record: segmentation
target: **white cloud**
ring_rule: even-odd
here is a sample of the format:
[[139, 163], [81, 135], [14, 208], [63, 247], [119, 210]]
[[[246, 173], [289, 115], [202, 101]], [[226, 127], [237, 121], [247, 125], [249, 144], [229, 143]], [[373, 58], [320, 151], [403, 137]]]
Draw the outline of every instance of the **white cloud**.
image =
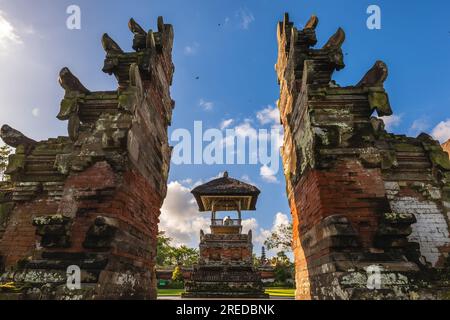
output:
[[184, 54], [190, 56], [197, 54], [198, 51], [200, 46], [197, 42], [192, 43], [194, 44], [188, 45], [184, 48]]
[[236, 14], [239, 20], [239, 25], [242, 29], [246, 30], [249, 28], [250, 24], [254, 22], [255, 20], [254, 16], [253, 15], [249, 10], [245, 9], [240, 9]]
[[241, 178], [241, 180], [247, 183], [255, 186], [258, 187], [258, 186], [255, 182], [254, 183], [251, 179], [249, 175], [242, 175]]
[[391, 130], [396, 127], [401, 123], [403, 115], [402, 114], [400, 115], [394, 115], [382, 117], [378, 117], [381, 119], [382, 119], [385, 125], [386, 130]]
[[425, 117], [421, 118], [420, 118], [414, 121], [409, 130], [409, 133], [412, 135], [417, 135], [428, 130], [430, 126], [429, 121], [429, 119]]
[[[253, 235], [253, 243], [255, 248], [264, 246], [264, 242], [269, 238], [272, 233], [277, 230], [279, 226], [283, 225], [290, 224], [290, 218], [285, 214], [279, 211], [275, 216], [273, 223], [270, 229], [258, 228], [258, 224], [252, 225]], [[266, 253], [268, 257], [275, 256], [278, 250], [273, 250], [267, 250]], [[249, 226], [253, 222], [248, 222]], [[292, 254], [287, 255], [292, 257]]]
[[195, 247], [199, 244], [199, 235], [201, 228], [206, 232], [209, 230], [210, 220], [208, 215], [199, 213], [197, 204], [189, 189], [177, 181], [173, 182], [169, 183], [167, 196], [161, 209], [160, 224], [159, 226], [160, 230], [165, 231], [167, 236], [171, 237], [175, 245], [181, 245], [183, 244]]
[[280, 114], [278, 108], [270, 106], [267, 106], [267, 107], [258, 112], [257, 113], [257, 118], [262, 125], [271, 124], [279, 124], [280, 120]]
[[12, 45], [22, 44], [23, 43], [21, 38], [18, 34], [16, 29], [6, 18], [4, 12], [0, 11], [0, 48], [5, 49]]
[[450, 119], [445, 120], [447, 121], [443, 121], [438, 124], [432, 131], [431, 135], [442, 143], [444, 143], [450, 139]]
[[221, 122], [220, 129], [223, 130], [227, 128], [233, 124], [234, 120], [232, 119], [226, 119], [228, 120], [224, 120]]
[[214, 103], [210, 101], [207, 101], [202, 98], [199, 102], [199, 106], [203, 108], [204, 110], [209, 111], [213, 109], [214, 105]]
[[39, 117], [40, 113], [40, 109], [38, 108], [33, 108], [31, 112], [34, 117]]
[[249, 121], [248, 118], [245, 122], [235, 127], [235, 131], [237, 136], [243, 137], [247, 137], [251, 139], [256, 139], [258, 138], [258, 134], [256, 129], [252, 126], [251, 121]]
[[258, 223], [256, 219], [254, 218], [249, 218], [251, 219], [246, 219], [242, 221], [242, 232], [243, 234], [247, 234], [249, 231], [251, 229], [253, 234], [258, 228]]
[[280, 212], [278, 212], [275, 217], [274, 222], [274, 229], [275, 229], [283, 225], [286, 225], [290, 223], [290, 220], [288, 216]]
[[275, 172], [270, 168], [267, 166], [265, 165], [260, 168], [260, 175], [264, 181], [271, 183], [279, 183], [279, 182], [276, 176], [276, 172]]
[[192, 185], [193, 181], [191, 178], [188, 178], [183, 180], [182, 179], [181, 184], [186, 185]]

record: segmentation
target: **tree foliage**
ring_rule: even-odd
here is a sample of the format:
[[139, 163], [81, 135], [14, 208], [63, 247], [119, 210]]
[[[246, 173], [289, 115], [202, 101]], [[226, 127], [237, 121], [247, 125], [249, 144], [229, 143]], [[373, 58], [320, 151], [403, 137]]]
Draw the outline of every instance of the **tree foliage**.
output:
[[274, 269], [276, 282], [281, 283], [286, 283], [287, 280], [292, 278], [293, 276], [294, 267], [292, 262], [291, 262], [289, 258], [284, 251], [277, 252], [277, 256], [272, 258], [272, 265], [274, 265]]
[[175, 282], [184, 282], [184, 277], [180, 266], [176, 266], [172, 274], [172, 280]]
[[292, 251], [293, 226], [292, 224], [282, 224], [277, 227], [266, 240], [264, 244], [269, 250], [274, 249], [279, 249], [284, 252], [288, 252]]
[[157, 265], [162, 266], [180, 266], [189, 267], [197, 263], [199, 257], [199, 253], [197, 249], [191, 248], [184, 246], [177, 247], [171, 245], [172, 239], [166, 236], [164, 232], [160, 232], [158, 236], [157, 255]]

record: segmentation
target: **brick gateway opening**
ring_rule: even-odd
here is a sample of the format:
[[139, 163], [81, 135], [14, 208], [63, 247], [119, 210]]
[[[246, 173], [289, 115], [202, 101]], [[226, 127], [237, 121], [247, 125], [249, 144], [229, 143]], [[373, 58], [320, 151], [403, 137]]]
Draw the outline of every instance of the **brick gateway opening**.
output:
[[[408, 299], [449, 297], [449, 260], [450, 160], [440, 145], [425, 133], [413, 138], [386, 133], [382, 120], [372, 116], [375, 110], [379, 116], [392, 114], [388, 96], [383, 87], [388, 72], [385, 64], [379, 60], [356, 86], [340, 87], [332, 80], [333, 71], [344, 68], [341, 46], [345, 38], [345, 32], [340, 28], [321, 49], [315, 49], [317, 17], [312, 17], [301, 31], [296, 29], [287, 14], [278, 27], [279, 56], [276, 68], [281, 89], [279, 106], [285, 137], [282, 153], [288, 196], [294, 222], [294, 245], [298, 299], [374, 299], [379, 298]], [[35, 299], [156, 299], [156, 281], [154, 273], [158, 218], [165, 195], [170, 161], [170, 150], [167, 134], [174, 105], [169, 90], [174, 70], [171, 55], [174, 29], [158, 18], [158, 32], [146, 32], [132, 19], [128, 25], [134, 36], [133, 53], [126, 53], [106, 33], [101, 41], [107, 54], [103, 71], [118, 78], [118, 90], [91, 93], [66, 67], [60, 72], [60, 82], [65, 91], [58, 119], [68, 121], [68, 136], [37, 142], [6, 125], [2, 127], [1, 136], [8, 145], [16, 148], [6, 173], [11, 176], [11, 182], [0, 184], [0, 283], [15, 283], [10, 293], [0, 293], [0, 298]], [[73, 265], [81, 269], [82, 289], [70, 291], [66, 288], [67, 267]]]
[[[14, 292], [0, 294], [0, 298], [37, 299], [156, 299], [156, 281], [154, 271], [160, 208], [166, 195], [171, 149], [168, 143], [167, 129], [170, 124], [174, 105], [169, 93], [174, 69], [172, 61], [173, 28], [159, 17], [156, 31], [145, 32], [132, 18], [128, 26], [134, 35], [133, 46], [134, 52], [125, 52], [106, 34], [101, 38], [106, 55], [103, 71], [117, 77], [118, 89], [114, 91], [90, 92], [66, 67], [61, 71], [59, 82], [66, 92], [57, 119], [68, 120], [68, 136], [37, 142], [6, 125], [2, 127], [1, 136], [8, 145], [16, 148], [16, 153], [11, 156], [6, 173], [10, 175], [12, 182], [0, 184], [0, 246], [2, 283], [14, 282]], [[67, 268], [74, 265], [81, 269], [81, 290], [68, 290], [66, 286]]]
[[[285, 133], [282, 155], [288, 195], [294, 226], [293, 246], [295, 255], [297, 299], [371, 299], [380, 298], [407, 299], [448, 297], [449, 256], [450, 242], [448, 229], [450, 204], [450, 160], [440, 145], [428, 135], [422, 134], [415, 138], [385, 132], [383, 120], [372, 116], [375, 111], [381, 116], [392, 115], [388, 97], [383, 87], [388, 74], [387, 66], [379, 60], [356, 86], [341, 87], [332, 80], [333, 71], [344, 68], [342, 46], [346, 34], [340, 28], [321, 49], [312, 48], [317, 42], [315, 31], [319, 20], [314, 15], [301, 30], [296, 29], [286, 13], [283, 21], [278, 24], [278, 40], [279, 54], [276, 66], [281, 92], [278, 104]], [[372, 287], [374, 278], [378, 287]]]

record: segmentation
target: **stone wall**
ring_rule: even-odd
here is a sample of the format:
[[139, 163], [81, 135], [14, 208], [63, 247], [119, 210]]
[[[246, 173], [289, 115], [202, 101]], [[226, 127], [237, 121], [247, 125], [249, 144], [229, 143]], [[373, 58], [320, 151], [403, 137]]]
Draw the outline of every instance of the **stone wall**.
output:
[[[332, 73], [345, 67], [341, 46], [345, 40], [345, 32], [339, 28], [323, 47], [315, 49], [318, 18], [313, 16], [301, 30], [296, 29], [286, 13], [283, 21], [278, 24], [278, 38], [279, 54], [276, 66], [280, 87], [280, 97], [278, 105], [285, 134], [282, 156], [287, 185], [287, 193], [294, 224], [294, 248], [298, 299], [374, 299], [378, 298], [399, 299], [431, 298], [448, 296], [449, 211], [450, 163], [448, 156], [439, 144], [426, 134], [413, 138], [387, 133], [382, 120], [376, 116], [390, 116], [392, 112], [388, 96], [383, 86], [388, 74], [387, 65], [378, 60], [356, 86], [340, 87], [332, 78]], [[379, 280], [375, 291], [370, 284], [374, 272]]]
[[[0, 195], [0, 252], [3, 275], [0, 282], [13, 284], [10, 290], [2, 289], [1, 296], [13, 295], [20, 299], [156, 299], [155, 261], [160, 208], [166, 195], [171, 148], [169, 147], [167, 130], [171, 120], [174, 103], [170, 97], [170, 87], [174, 70], [171, 57], [174, 29], [159, 17], [157, 32], [145, 32], [132, 18], [128, 26], [134, 35], [133, 48], [136, 52], [125, 52], [106, 33], [101, 40], [106, 53], [104, 72], [114, 75], [118, 81], [118, 89], [114, 91], [91, 92], [66, 68], [61, 70], [59, 81], [65, 92], [57, 119], [68, 120], [68, 136], [37, 142], [5, 125], [2, 129], [1, 136], [5, 142], [17, 150], [10, 158], [8, 170], [12, 183], [2, 185]], [[66, 286], [68, 265], [81, 267], [81, 290], [68, 290]]]

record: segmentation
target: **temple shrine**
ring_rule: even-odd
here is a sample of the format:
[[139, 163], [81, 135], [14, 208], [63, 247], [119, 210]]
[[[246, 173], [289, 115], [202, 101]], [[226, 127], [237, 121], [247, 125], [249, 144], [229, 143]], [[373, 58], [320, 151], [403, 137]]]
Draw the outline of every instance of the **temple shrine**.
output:
[[[242, 211], [256, 211], [256, 203], [261, 190], [252, 185], [230, 178], [226, 171], [222, 178], [216, 179], [195, 188], [192, 192], [198, 204], [200, 212], [211, 212], [211, 233], [205, 234], [203, 230], [200, 231], [200, 257], [190, 280], [186, 284], [186, 292], [182, 297], [189, 298], [268, 298], [264, 291], [260, 275], [253, 266], [253, 254], [252, 233], [250, 229], [247, 234], [242, 234]], [[218, 212], [232, 212], [237, 212], [237, 217], [233, 218], [228, 215], [223, 218], [219, 216]]]

